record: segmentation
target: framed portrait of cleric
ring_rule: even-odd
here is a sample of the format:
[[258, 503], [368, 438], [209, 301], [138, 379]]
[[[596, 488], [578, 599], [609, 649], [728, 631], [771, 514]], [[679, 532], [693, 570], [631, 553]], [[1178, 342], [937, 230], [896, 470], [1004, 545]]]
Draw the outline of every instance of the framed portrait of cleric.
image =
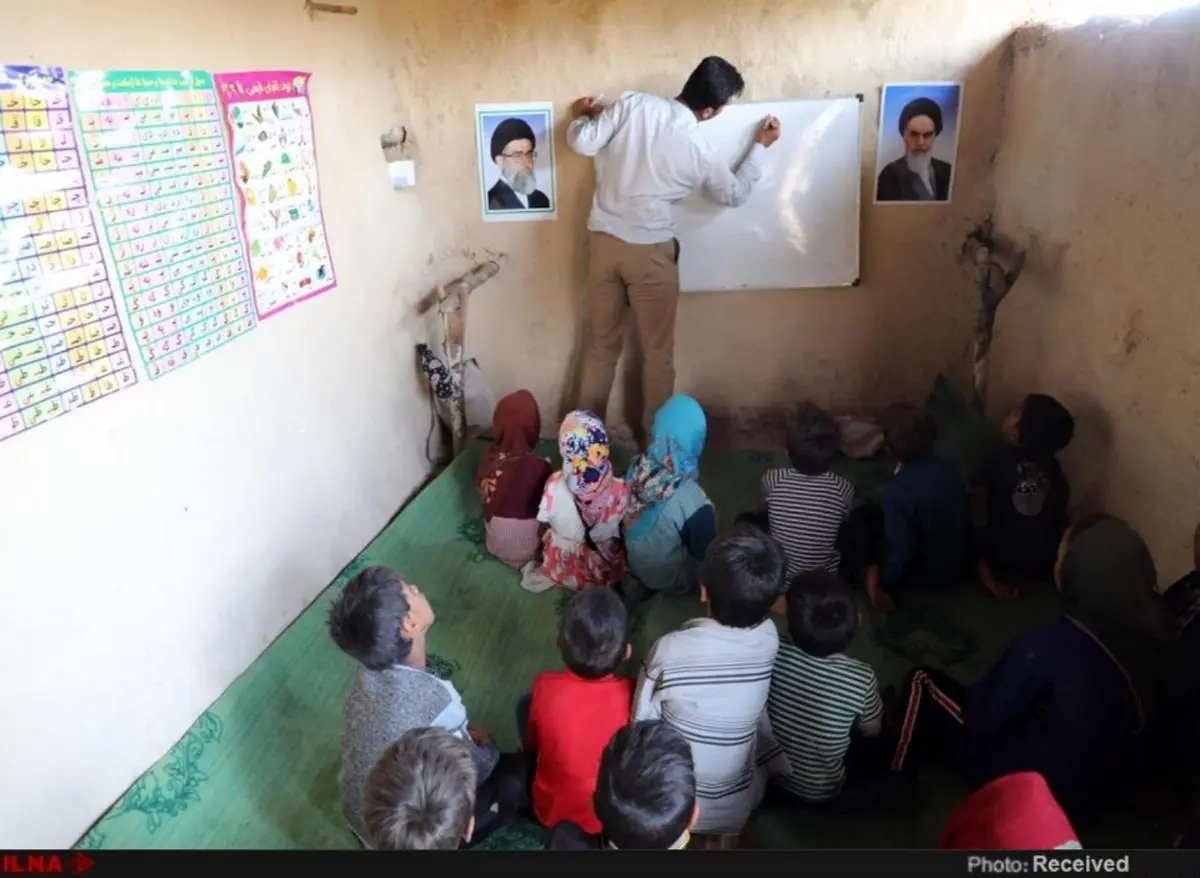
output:
[[945, 204], [951, 202], [961, 115], [962, 84], [954, 82], [888, 84], [883, 87], [875, 186], [875, 204]]
[[480, 193], [483, 221], [491, 222], [553, 220], [557, 215], [556, 170], [554, 149], [553, 106], [550, 102], [504, 104], [480, 104], [476, 106], [476, 122]]

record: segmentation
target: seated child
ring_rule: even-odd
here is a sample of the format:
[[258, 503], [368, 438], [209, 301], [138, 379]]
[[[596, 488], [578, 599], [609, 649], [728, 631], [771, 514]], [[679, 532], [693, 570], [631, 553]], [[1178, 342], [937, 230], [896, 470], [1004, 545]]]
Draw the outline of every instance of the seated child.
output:
[[913, 582], [934, 587], [951, 584], [967, 573], [970, 545], [970, 502], [966, 484], [957, 465], [933, 452], [938, 430], [930, 414], [910, 403], [893, 406], [883, 419], [886, 450], [897, 460], [896, 472], [886, 487], [882, 509], [868, 505], [856, 511], [847, 529], [861, 528], [868, 535], [846, 540], [868, 548], [869, 554], [847, 565], [847, 578], [854, 583], [859, 567], [866, 567], [866, 586], [872, 605], [878, 611], [894, 610], [893, 592]]
[[528, 390], [520, 390], [501, 399], [494, 410], [493, 421], [495, 443], [483, 452], [477, 472], [477, 482], [483, 504], [487, 549], [494, 557], [519, 570], [540, 555], [542, 525], [537, 519], [538, 506], [551, 468], [549, 462], [534, 452], [541, 428], [540, 414], [535, 397]]
[[592, 413], [577, 411], [567, 415], [560, 430], [559, 447], [563, 462], [561, 471], [551, 474], [546, 484], [537, 519], [548, 526], [543, 536], [543, 560], [525, 565], [522, 584], [527, 590], [539, 592], [556, 585], [575, 590], [595, 586], [614, 586], [622, 581], [626, 568], [626, 554], [620, 538], [620, 525], [631, 500], [628, 484], [613, 474], [608, 436], [601, 420]]
[[547, 848], [554, 850], [598, 850], [603, 849], [662, 850], [687, 848], [691, 830], [697, 819], [696, 782], [691, 747], [680, 733], [664, 722], [649, 719], [624, 726], [613, 735], [600, 760], [594, 803], [601, 827], [601, 834], [588, 834], [571, 821], [556, 825]]
[[367, 777], [364, 788], [363, 821], [372, 849], [387, 851], [416, 850], [452, 850], [471, 840], [475, 822], [476, 770], [469, 746], [451, 732], [438, 727], [410, 729], [386, 749]]
[[630, 572], [650, 591], [684, 595], [696, 587], [696, 571], [716, 531], [715, 509], [698, 482], [700, 456], [705, 443], [707, 426], [705, 414], [697, 401], [690, 396], [676, 395], [668, 400], [655, 416], [648, 451], [635, 459], [626, 475], [632, 494], [631, 506], [625, 516], [624, 529]]
[[1173, 701], [1186, 679], [1173, 620], [1155, 586], [1156, 570], [1145, 542], [1127, 523], [1099, 514], [1076, 521], [1064, 537], [1055, 576], [1062, 597], [1063, 616], [1018, 635], [983, 677], [967, 687], [934, 668], [917, 668], [909, 676], [903, 699], [905, 713], [891, 768], [914, 775], [923, 761], [941, 757], [957, 763], [972, 789], [1013, 772], [1034, 771], [1043, 776], [1066, 813], [1076, 821], [1107, 795], [1114, 796], [1128, 777], [1138, 739]]
[[849, 514], [854, 500], [854, 488], [848, 480], [832, 472], [831, 467], [840, 446], [840, 435], [835, 421], [829, 413], [812, 403], [802, 403], [789, 417], [786, 429], [786, 446], [792, 467], [770, 469], [762, 479], [762, 497], [766, 528], [783, 547], [787, 557], [787, 580], [791, 581], [798, 573], [810, 570], [838, 571], [840, 559], [837, 543], [839, 531]]
[[764, 793], [768, 773], [789, 773], [787, 760], [772, 734], [765, 706], [778, 645], [778, 632], [768, 613], [784, 590], [785, 555], [777, 541], [755, 526], [741, 525], [713, 542], [699, 572], [702, 600], [708, 605], [709, 617], [694, 619], [658, 639], [645, 659], [634, 700], [633, 720], [662, 719], [686, 737], [693, 751], [700, 813], [695, 832], [717, 835], [739, 835]]
[[614, 677], [617, 667], [632, 654], [628, 639], [628, 617], [625, 605], [612, 589], [587, 589], [575, 595], [564, 610], [558, 643], [566, 670], [541, 672], [535, 679], [531, 691], [518, 706], [518, 726], [526, 755], [536, 763], [532, 792], [535, 819], [549, 828], [564, 820], [574, 822], [589, 834], [601, 829], [592, 802], [602, 752], [615, 731], [629, 722], [635, 680]]
[[363, 783], [384, 750], [410, 729], [434, 726], [447, 729], [467, 743], [476, 767], [477, 782], [487, 785], [488, 795], [478, 795], [477, 806], [484, 810], [484, 819], [477, 819], [479, 831], [499, 800], [505, 809], [520, 807], [521, 782], [509, 779], [524, 777], [517, 757], [507, 757], [498, 771], [502, 756], [483, 729], [469, 724], [465, 705], [452, 683], [435, 677], [426, 667], [426, 636], [436, 617], [425, 595], [387, 567], [374, 566], [357, 574], [333, 601], [328, 612], [328, 626], [336, 646], [359, 663], [355, 680], [345, 704], [340, 779], [341, 808], [353, 831], [363, 840], [366, 836], [362, 820]]
[[1070, 443], [1074, 433], [1073, 417], [1055, 398], [1040, 394], [1031, 394], [1007, 417], [1002, 426], [1003, 442], [991, 451], [983, 465], [977, 489], [986, 510], [986, 523], [981, 537], [978, 570], [982, 582], [992, 594], [1005, 600], [1017, 596], [1016, 590], [1002, 581], [1000, 577], [1032, 577], [1050, 580], [1058, 547], [1067, 524], [1069, 484], [1055, 456]]
[[787, 595], [787, 622], [790, 639], [782, 642], [775, 662], [767, 708], [771, 726], [792, 768], [791, 776], [777, 779], [779, 788], [809, 803], [822, 803], [838, 798], [847, 782], [847, 753], [852, 753], [852, 768], [862, 768], [853, 774], [881, 776], [887, 772], [889, 754], [866, 754], [863, 739], [877, 738], [882, 728], [883, 712], [876, 675], [869, 664], [845, 655], [857, 632], [859, 616], [850, 588], [834, 573], [819, 570], [800, 573], [792, 582]]

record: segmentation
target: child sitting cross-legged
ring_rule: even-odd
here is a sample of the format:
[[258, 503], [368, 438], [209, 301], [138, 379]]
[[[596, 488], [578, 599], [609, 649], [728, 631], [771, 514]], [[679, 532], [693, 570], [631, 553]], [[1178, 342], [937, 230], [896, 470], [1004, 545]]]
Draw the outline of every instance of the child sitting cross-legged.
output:
[[553, 850], [584, 850], [617, 849], [665, 850], [686, 848], [697, 817], [696, 782], [691, 746], [680, 733], [662, 721], [649, 720], [633, 723], [618, 730], [608, 743], [600, 760], [594, 803], [601, 829], [600, 834], [586, 833], [576, 824], [566, 821], [556, 825], [547, 847]]
[[531, 592], [541, 592], [556, 585], [576, 590], [597, 586], [615, 586], [625, 577], [626, 553], [620, 538], [620, 525], [631, 500], [628, 484], [613, 473], [608, 435], [600, 418], [588, 412], [576, 411], [567, 415], [560, 429], [559, 448], [563, 461], [561, 471], [551, 474], [547, 481], [538, 512], [538, 520], [547, 526], [543, 536], [543, 560], [531, 562], [523, 568], [522, 586]]
[[886, 776], [892, 751], [884, 744], [876, 743], [882, 727], [883, 711], [876, 674], [870, 665], [844, 654], [856, 636], [860, 617], [850, 589], [834, 572], [816, 570], [799, 574], [792, 582], [787, 595], [787, 621], [789, 637], [782, 642], [776, 658], [768, 703], [771, 726], [791, 765], [791, 776], [775, 779], [780, 789], [808, 803], [824, 803], [837, 799], [843, 807], [864, 803], [869, 797], [866, 781]]
[[1074, 418], [1055, 398], [1042, 394], [1030, 394], [1005, 420], [1002, 428], [1003, 442], [994, 447], [984, 461], [976, 489], [986, 509], [986, 523], [980, 539], [978, 571], [983, 584], [994, 595], [1005, 600], [1017, 596], [1017, 591], [1006, 579], [1023, 576], [1051, 581], [1058, 547], [1068, 523], [1069, 484], [1056, 456], [1069, 444], [1074, 434]]
[[968, 574], [970, 544], [970, 504], [966, 481], [956, 464], [936, 453], [935, 444], [938, 434], [936, 423], [925, 410], [908, 403], [892, 406], [883, 418], [885, 447], [897, 462], [895, 472], [885, 490], [882, 508], [871, 503], [854, 510], [840, 538], [845, 546], [843, 574], [853, 585], [863, 578], [873, 608], [878, 611], [894, 610], [894, 593], [910, 585], [937, 587], [953, 584]]
[[623, 523], [630, 571], [640, 584], [653, 593], [685, 594], [697, 588], [697, 569], [716, 533], [716, 517], [713, 505], [699, 484], [699, 459], [706, 440], [707, 424], [704, 411], [693, 397], [675, 394], [656, 413], [648, 451], [634, 459], [627, 476], [633, 499]]
[[483, 451], [477, 473], [477, 482], [483, 504], [487, 549], [496, 558], [517, 569], [538, 558], [541, 552], [542, 525], [536, 518], [544, 486], [551, 470], [549, 462], [535, 453], [541, 427], [540, 412], [535, 398], [528, 390], [520, 390], [501, 399], [494, 410], [493, 421], [495, 443]]
[[753, 808], [761, 801], [769, 773], [789, 773], [788, 761], [773, 736], [765, 707], [779, 641], [775, 623], [768, 617], [772, 606], [784, 591], [785, 554], [776, 540], [757, 527], [741, 525], [713, 542], [700, 569], [701, 599], [708, 605], [709, 617], [694, 619], [658, 639], [645, 659], [634, 701], [634, 720], [662, 719], [686, 737], [694, 754], [700, 815], [695, 830], [709, 835], [736, 836], [742, 832]]
[[476, 769], [469, 746], [449, 731], [438, 727], [409, 729], [385, 751], [367, 777], [364, 789], [364, 823], [367, 836], [375, 850], [453, 850], [471, 841], [475, 825]]
[[533, 811], [537, 820], [549, 828], [563, 820], [575, 823], [589, 834], [601, 829], [592, 803], [602, 751], [615, 731], [629, 722], [635, 680], [613, 676], [619, 665], [630, 656], [627, 610], [621, 599], [611, 589], [588, 589], [575, 595], [564, 610], [558, 643], [566, 669], [541, 673], [535, 678], [531, 692], [518, 703], [517, 721], [525, 752], [536, 764], [532, 789]]
[[501, 754], [484, 729], [469, 723], [466, 708], [454, 685], [433, 675], [426, 666], [426, 635], [436, 619], [432, 607], [422, 591], [389, 568], [375, 565], [357, 574], [331, 604], [327, 617], [331, 637], [340, 649], [358, 662], [356, 677], [345, 703], [340, 780], [342, 810], [353, 831], [365, 842], [367, 836], [362, 820], [363, 784], [384, 751], [410, 729], [434, 726], [446, 729], [464, 741], [473, 759], [480, 789], [476, 798], [476, 835], [495, 829], [497, 815], [510, 816], [524, 804], [526, 768], [519, 754]]
[[837, 542], [840, 529], [848, 517], [854, 500], [854, 488], [847, 479], [832, 472], [831, 467], [839, 450], [840, 437], [836, 422], [827, 411], [811, 403], [803, 403], [789, 416], [786, 428], [786, 444], [791, 467], [770, 469], [762, 479], [762, 506], [757, 515], [744, 517], [766, 528], [782, 545], [787, 557], [787, 576], [789, 581], [799, 573], [810, 570], [838, 571], [840, 560]]

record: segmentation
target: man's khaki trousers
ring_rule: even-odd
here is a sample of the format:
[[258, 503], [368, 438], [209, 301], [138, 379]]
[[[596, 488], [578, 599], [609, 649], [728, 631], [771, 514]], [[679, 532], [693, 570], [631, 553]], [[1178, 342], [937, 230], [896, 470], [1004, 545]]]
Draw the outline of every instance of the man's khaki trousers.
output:
[[623, 346], [626, 316], [631, 308], [643, 355], [643, 427], [649, 431], [656, 412], [673, 393], [675, 380], [674, 353], [676, 318], [679, 294], [678, 242], [674, 240], [650, 245], [632, 244], [601, 232], [588, 232], [589, 253], [585, 307], [585, 350], [583, 360], [580, 407], [605, 417], [617, 365]]

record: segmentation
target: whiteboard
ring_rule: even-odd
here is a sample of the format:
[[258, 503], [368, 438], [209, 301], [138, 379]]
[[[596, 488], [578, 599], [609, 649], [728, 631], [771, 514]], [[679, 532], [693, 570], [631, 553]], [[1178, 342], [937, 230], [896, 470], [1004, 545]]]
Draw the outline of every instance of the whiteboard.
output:
[[707, 142], [720, 158], [735, 168], [751, 147], [757, 127], [770, 114], [781, 119], [781, 138], [763, 154], [762, 175], [746, 204], [734, 209], [716, 204], [700, 189], [674, 206], [679, 230], [681, 291], [690, 292], [854, 286], [859, 279], [860, 253], [861, 147], [862, 98], [855, 96], [846, 98], [735, 103], [727, 106], [717, 118], [699, 124], [696, 136]]

